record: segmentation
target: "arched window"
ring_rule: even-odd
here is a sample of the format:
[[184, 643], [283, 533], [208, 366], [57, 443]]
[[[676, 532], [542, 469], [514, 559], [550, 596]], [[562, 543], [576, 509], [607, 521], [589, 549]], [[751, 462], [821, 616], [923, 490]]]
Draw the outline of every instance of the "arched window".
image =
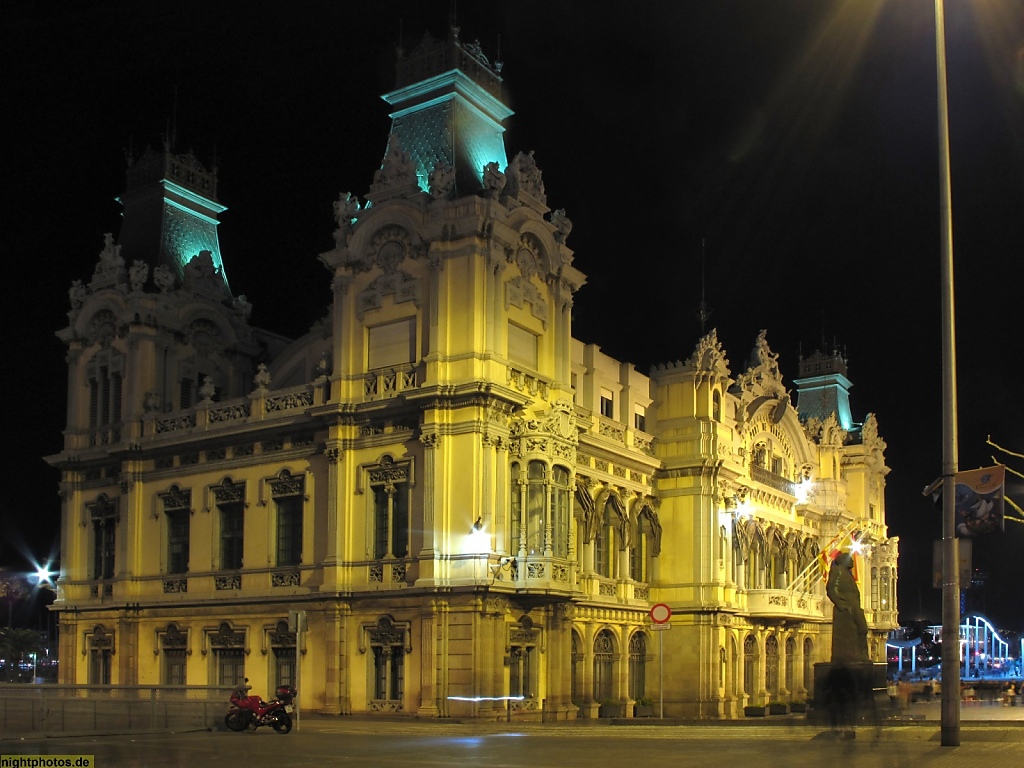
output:
[[894, 611], [892, 589], [891, 569], [887, 566], [883, 566], [880, 571], [880, 610], [887, 611]]
[[614, 693], [614, 639], [610, 630], [604, 629], [596, 635], [594, 645], [593, 673], [593, 699], [598, 702], [612, 700]]
[[774, 634], [767, 638], [765, 645], [765, 673], [766, 679], [765, 686], [770, 695], [775, 696], [779, 693], [779, 667], [780, 663], [779, 648], [777, 636]]
[[637, 632], [630, 638], [629, 647], [629, 698], [635, 700], [646, 697], [646, 639], [643, 633]]
[[753, 697], [755, 691], [756, 679], [757, 643], [753, 635], [747, 635], [744, 640], [743, 647], [743, 691], [749, 697]]
[[570, 698], [573, 703], [578, 704], [582, 701], [580, 693], [584, 656], [582, 650], [582, 643], [576, 631], [572, 631], [571, 636], [571, 649]]
[[553, 556], [563, 558], [568, 557], [569, 531], [571, 510], [570, 503], [570, 474], [568, 469], [562, 466], [556, 465], [553, 469], [552, 504]]
[[721, 395], [719, 391], [715, 390], [712, 396], [712, 417], [714, 421], [721, 422]]
[[614, 526], [615, 514], [609, 500], [600, 512], [599, 522], [594, 540], [594, 565], [596, 573], [602, 576], [613, 577], [613, 562], [612, 553], [614, 549]]
[[803, 673], [802, 686], [810, 691], [810, 687], [813, 682], [813, 643], [810, 637], [804, 639], [803, 648]]
[[125, 357], [113, 349], [107, 348], [96, 353], [86, 366], [86, 372], [89, 388], [89, 413], [90, 445], [106, 444], [119, 439], [119, 427], [121, 420], [122, 383], [125, 364]]
[[787, 637], [785, 644], [785, 686], [787, 690], [791, 692], [794, 690], [795, 674], [795, 640], [791, 637]]

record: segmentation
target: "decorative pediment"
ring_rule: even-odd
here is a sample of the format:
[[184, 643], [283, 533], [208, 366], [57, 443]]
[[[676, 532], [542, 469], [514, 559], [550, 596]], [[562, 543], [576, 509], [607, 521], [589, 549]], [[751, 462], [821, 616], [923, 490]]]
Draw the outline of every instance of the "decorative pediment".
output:
[[223, 481], [222, 485], [210, 487], [217, 504], [227, 504], [244, 502], [245, 492], [245, 482], [233, 483], [230, 476]]
[[711, 375], [723, 379], [729, 378], [731, 374], [728, 361], [725, 356], [723, 348], [717, 337], [717, 329], [712, 329], [712, 331], [700, 339], [693, 352], [684, 365], [684, 370], [700, 374]]
[[411, 301], [418, 308], [420, 304], [420, 281], [401, 270], [396, 270], [390, 273], [383, 274], [369, 284], [358, 296], [356, 309], [357, 317], [362, 321], [367, 311], [382, 308], [385, 296], [392, 296], [395, 304]]
[[575, 449], [578, 442], [578, 433], [575, 411], [571, 403], [564, 401], [556, 401], [547, 412], [535, 418], [513, 417], [510, 432], [512, 454], [521, 457], [531, 454], [545, 454], [553, 458], [559, 458], [574, 463], [575, 459]]

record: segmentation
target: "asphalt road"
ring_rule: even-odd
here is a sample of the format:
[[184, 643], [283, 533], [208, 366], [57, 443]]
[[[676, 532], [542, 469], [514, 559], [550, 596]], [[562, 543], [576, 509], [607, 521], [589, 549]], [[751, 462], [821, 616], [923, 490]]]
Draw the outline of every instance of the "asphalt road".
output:
[[446, 721], [377, 721], [348, 718], [309, 718], [300, 731], [282, 736], [269, 730], [241, 733], [203, 732], [70, 737], [0, 738], [0, 755], [95, 755], [94, 768], [143, 766], [147, 768], [192, 768], [248, 766], [302, 768], [324, 766], [362, 766], [373, 767], [481, 765], [490, 768], [529, 766], [533, 768], [692, 766], [775, 768], [858, 768], [862, 766], [950, 768], [1018, 768], [1024, 764], [1024, 728], [1014, 723], [972, 723], [962, 728], [960, 747], [941, 747], [938, 724], [927, 722], [858, 729], [855, 740], [837, 739], [826, 730], [807, 725], [651, 725], [462, 723]]

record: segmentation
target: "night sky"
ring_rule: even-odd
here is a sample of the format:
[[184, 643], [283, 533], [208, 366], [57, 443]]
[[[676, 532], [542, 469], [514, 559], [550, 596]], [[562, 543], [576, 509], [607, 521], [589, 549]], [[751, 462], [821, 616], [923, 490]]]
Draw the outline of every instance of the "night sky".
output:
[[[552, 209], [563, 208], [575, 225], [568, 242], [588, 280], [575, 299], [574, 336], [646, 372], [655, 363], [687, 358], [699, 337], [702, 292], [735, 375], [742, 371], [759, 329], [766, 328], [788, 387], [797, 375], [797, 355], [836, 344], [848, 357], [855, 420], [874, 412], [887, 445], [889, 534], [901, 536], [900, 620], [940, 619], [939, 593], [930, 586], [931, 541], [941, 536], [940, 512], [920, 493], [941, 471], [940, 226], [932, 0], [712, 0], [608, 2], [461, 2], [455, 8], [463, 42], [478, 40], [491, 60], [502, 60], [506, 100], [517, 113], [506, 122], [508, 156], [534, 149]], [[384, 152], [390, 120], [380, 95], [392, 89], [396, 45], [412, 49], [425, 31], [446, 35], [451, 1], [176, 2], [8, 3], [0, 13], [0, 107], [6, 136], [0, 219], [9, 308], [5, 384], [8, 492], [1, 512], [0, 566], [22, 567], [27, 553], [43, 559], [58, 536], [57, 475], [39, 457], [60, 451], [66, 381], [63, 347], [53, 333], [66, 326], [70, 282], [90, 279], [106, 232], [118, 233], [126, 151], [157, 144], [173, 124], [178, 148], [219, 164], [220, 242], [232, 291], [249, 297], [256, 325], [297, 337], [326, 312], [330, 277], [316, 257], [333, 246], [332, 202], [345, 190], [363, 197]], [[958, 337], [960, 469], [992, 463], [986, 438], [1024, 453], [1024, 408], [1018, 393], [1024, 349], [1020, 308], [1024, 220], [1024, 2], [946, 0]], [[1006, 534], [975, 541], [975, 565], [990, 572], [979, 606], [1000, 626], [1024, 630], [1018, 595], [1024, 526], [1008, 521]], [[1020, 480], [1009, 494], [1024, 504]]]

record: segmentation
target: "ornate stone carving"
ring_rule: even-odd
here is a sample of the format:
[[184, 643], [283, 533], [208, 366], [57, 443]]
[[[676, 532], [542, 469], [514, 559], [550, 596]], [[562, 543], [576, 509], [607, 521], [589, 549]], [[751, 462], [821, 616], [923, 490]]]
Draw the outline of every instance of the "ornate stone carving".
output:
[[371, 191], [380, 191], [385, 189], [417, 184], [415, 165], [408, 153], [403, 150], [400, 137], [393, 132], [389, 136], [387, 151], [382, 161], [382, 167], [374, 173], [374, 181], [371, 187]]
[[108, 277], [119, 278], [123, 277], [125, 263], [123, 258], [120, 254], [121, 250], [121, 245], [115, 245], [112, 233], [106, 233], [104, 236], [104, 248], [99, 255], [99, 260], [94, 271], [94, 277]]
[[134, 260], [129, 272], [129, 280], [132, 292], [136, 292], [141, 291], [149, 275], [149, 267], [144, 261], [138, 260]]
[[698, 373], [708, 373], [726, 380], [731, 374], [728, 363], [722, 345], [717, 338], [717, 328], [713, 330], [700, 339], [693, 352], [684, 365], [684, 369]]
[[256, 390], [263, 391], [267, 390], [271, 383], [271, 377], [266, 364], [261, 362], [258, 366], [257, 372], [254, 376], [253, 380]]
[[542, 204], [546, 204], [546, 195], [541, 173], [534, 158], [534, 151], [532, 150], [527, 153], [519, 152], [504, 171], [507, 178], [506, 191], [510, 197], [518, 197], [521, 192], [526, 194]]
[[84, 302], [88, 294], [88, 290], [81, 280], [74, 280], [68, 292], [71, 309], [76, 310], [80, 308]]
[[572, 229], [573, 225], [571, 220], [566, 215], [565, 209], [557, 209], [551, 213], [550, 220], [555, 229], [554, 235], [556, 242], [564, 245]]
[[153, 272], [153, 280], [154, 284], [162, 294], [166, 294], [174, 287], [175, 281], [175, 277], [172, 271], [165, 265], [158, 265]]
[[499, 197], [506, 187], [507, 178], [496, 162], [490, 162], [483, 167], [483, 181], [487, 196], [493, 199]]
[[456, 179], [455, 169], [450, 165], [438, 160], [429, 176], [429, 190], [431, 195], [436, 199], [447, 198], [454, 188]]
[[337, 245], [344, 245], [348, 234], [360, 210], [360, 203], [358, 197], [349, 192], [339, 193], [339, 198], [333, 205], [335, 219], [337, 227], [333, 235]]

